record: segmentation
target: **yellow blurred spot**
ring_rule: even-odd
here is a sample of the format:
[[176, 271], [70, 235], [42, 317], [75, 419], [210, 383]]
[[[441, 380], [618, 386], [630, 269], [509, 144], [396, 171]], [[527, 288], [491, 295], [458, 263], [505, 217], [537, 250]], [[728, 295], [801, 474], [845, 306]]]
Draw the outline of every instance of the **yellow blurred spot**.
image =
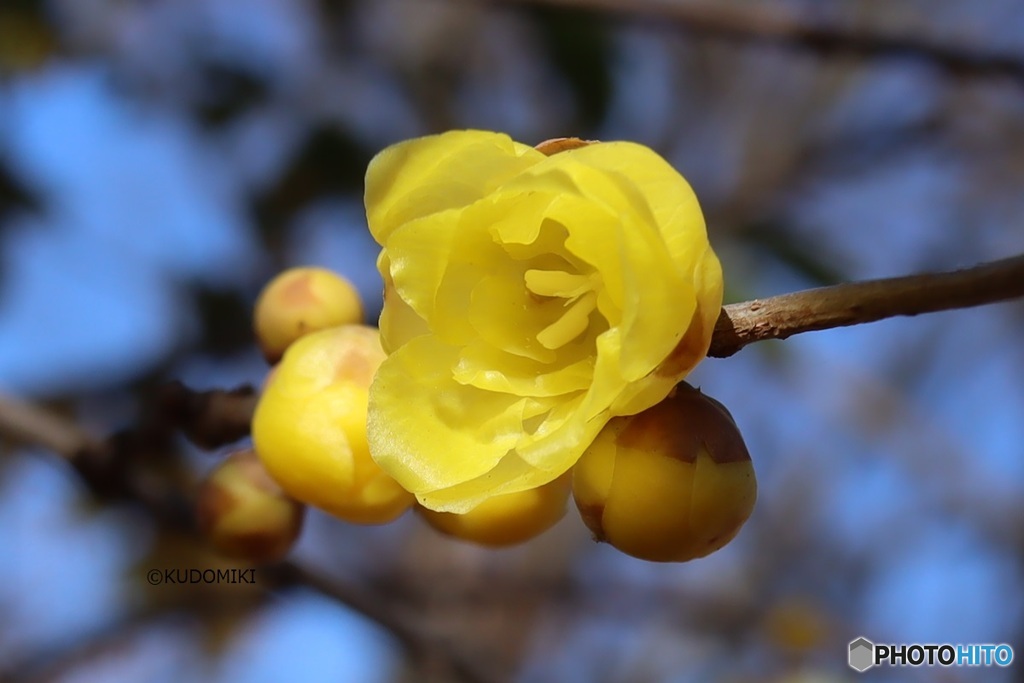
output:
[[789, 599], [772, 606], [766, 615], [763, 624], [768, 636], [778, 647], [791, 651], [805, 652], [818, 648], [828, 636], [828, 621], [820, 609], [812, 603], [801, 599]]

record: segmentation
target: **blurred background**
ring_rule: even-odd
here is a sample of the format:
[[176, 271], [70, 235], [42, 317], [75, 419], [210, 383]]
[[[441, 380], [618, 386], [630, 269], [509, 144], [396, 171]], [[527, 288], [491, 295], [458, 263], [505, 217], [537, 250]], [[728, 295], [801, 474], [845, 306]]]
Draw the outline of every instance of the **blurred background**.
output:
[[[641, 141], [660, 152], [689, 179], [702, 203], [732, 302], [848, 280], [951, 269], [1024, 251], [1024, 7], [1016, 1], [710, 2], [392, 0], [4, 0], [0, 6], [0, 392], [45, 406], [101, 436], [137, 422], [154, 387], [175, 378], [200, 389], [260, 383], [267, 370], [251, 337], [251, 308], [261, 285], [287, 265], [314, 264], [334, 268], [358, 284], [373, 322], [380, 309], [380, 284], [362, 207], [362, 177], [371, 155], [397, 140], [455, 128], [497, 129], [530, 144], [561, 135]], [[652, 565], [591, 542], [574, 509], [544, 536], [518, 548], [491, 552], [440, 537], [411, 514], [386, 527], [360, 528], [312, 514], [293, 559], [332, 586], [275, 582], [257, 570], [256, 585], [148, 586], [144, 574], [153, 568], [232, 567], [132, 503], [97, 496], [67, 462], [41, 449], [7, 444], [0, 455], [0, 677], [5, 681], [280, 681], [836, 682], [860, 680], [846, 664], [847, 642], [1010, 643], [1024, 657], [1024, 307], [1019, 301], [762, 342], [729, 359], [705, 361], [690, 380], [727, 405], [744, 433], [761, 483], [755, 515], [732, 544], [708, 558], [681, 565]], [[877, 669], [863, 675], [877, 681], [1022, 681], [1017, 660], [1010, 669]], [[154, 471], [192, 482], [219, 461], [179, 440]]]

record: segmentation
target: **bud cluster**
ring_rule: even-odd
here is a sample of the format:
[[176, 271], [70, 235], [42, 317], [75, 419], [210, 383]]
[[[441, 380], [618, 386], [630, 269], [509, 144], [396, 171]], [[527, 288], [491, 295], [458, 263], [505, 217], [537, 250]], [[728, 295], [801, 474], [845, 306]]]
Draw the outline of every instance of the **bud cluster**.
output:
[[226, 554], [258, 562], [283, 558], [299, 535], [306, 505], [312, 505], [350, 523], [377, 524], [391, 522], [413, 507], [424, 522], [443, 534], [493, 548], [522, 543], [548, 530], [564, 516], [570, 495], [594, 537], [632, 556], [651, 561], [685, 561], [707, 555], [730, 542], [750, 515], [756, 498], [756, 481], [749, 453], [730, 413], [718, 402], [683, 382], [662, 402], [639, 414], [611, 419], [572, 470], [545, 485], [525, 491], [491, 497], [463, 515], [426, 509], [372, 460], [367, 443], [368, 392], [376, 372], [386, 357], [377, 328], [362, 324], [362, 305], [352, 284], [337, 274], [318, 268], [292, 268], [269, 282], [257, 301], [253, 325], [263, 353], [274, 366], [268, 376], [252, 424], [254, 449], [233, 454], [211, 473], [198, 494], [199, 525], [214, 546]]

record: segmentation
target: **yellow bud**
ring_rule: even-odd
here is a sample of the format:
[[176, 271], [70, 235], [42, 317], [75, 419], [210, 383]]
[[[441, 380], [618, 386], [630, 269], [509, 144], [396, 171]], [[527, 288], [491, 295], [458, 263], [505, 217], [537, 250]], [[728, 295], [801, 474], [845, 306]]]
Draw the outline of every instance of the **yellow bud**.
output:
[[269, 562], [281, 559], [288, 553], [301, 532], [306, 507], [287, 496], [268, 474], [252, 450], [243, 450], [231, 454], [207, 476], [200, 487], [197, 498], [197, 520], [201, 532], [219, 552], [231, 557], [256, 562]]
[[348, 280], [329, 270], [311, 267], [298, 267], [282, 272], [265, 286], [256, 303], [254, 314], [254, 329], [261, 348], [269, 363], [276, 363], [292, 342], [309, 333], [341, 325], [361, 323], [363, 319], [362, 304], [357, 291]]
[[571, 485], [571, 477], [567, 474], [549, 483], [533, 489], [491, 497], [466, 513], [460, 514], [433, 511], [419, 506], [417, 510], [430, 526], [444, 534], [490, 547], [500, 547], [518, 544], [537, 536], [557, 523], [564, 515]]
[[290, 347], [267, 381], [253, 418], [252, 433], [256, 451], [270, 474], [290, 496], [351, 522], [370, 524], [390, 522], [412, 505], [414, 498], [372, 460], [368, 449], [366, 429], [369, 387], [376, 371], [385, 358], [377, 328], [360, 325], [345, 325], [305, 336]]
[[798, 598], [792, 598], [771, 605], [766, 613], [762, 624], [772, 642], [780, 648], [792, 652], [805, 652], [815, 649], [829, 640], [831, 627], [827, 614], [817, 604]]
[[708, 555], [732, 540], [751, 513], [756, 499], [756, 480], [748, 451], [730, 413], [719, 403], [683, 382], [664, 401], [636, 415], [613, 418], [576, 464], [573, 485], [574, 498], [584, 521], [597, 538], [632, 556], [651, 561], [685, 561]]

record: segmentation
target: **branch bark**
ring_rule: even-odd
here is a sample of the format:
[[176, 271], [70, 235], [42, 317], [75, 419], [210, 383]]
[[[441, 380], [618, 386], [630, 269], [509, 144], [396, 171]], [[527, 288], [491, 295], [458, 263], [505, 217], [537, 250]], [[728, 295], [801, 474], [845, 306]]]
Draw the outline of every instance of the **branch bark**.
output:
[[890, 278], [842, 284], [724, 306], [716, 325], [708, 355], [712, 357], [728, 357], [752, 343], [769, 339], [783, 339], [805, 332], [867, 323], [898, 316], [912, 316], [924, 313], [976, 306], [1024, 297], [1024, 254], [958, 271]]
[[0, 395], [0, 439], [38, 446], [71, 460], [79, 451], [94, 451], [99, 449], [101, 442], [71, 422], [19, 400]]
[[977, 48], [947, 46], [920, 36], [908, 34], [900, 35], [854, 30], [843, 27], [814, 24], [790, 12], [781, 11], [777, 8], [743, 4], [742, 7], [710, 2], [673, 2], [666, 0], [510, 0], [502, 0], [507, 4], [556, 6], [571, 9], [599, 11], [670, 22], [685, 29], [725, 41], [774, 45], [802, 50], [824, 56], [851, 56], [861, 58], [910, 58], [928, 62], [956, 75], [1006, 76], [1024, 82], [1024, 57]]

